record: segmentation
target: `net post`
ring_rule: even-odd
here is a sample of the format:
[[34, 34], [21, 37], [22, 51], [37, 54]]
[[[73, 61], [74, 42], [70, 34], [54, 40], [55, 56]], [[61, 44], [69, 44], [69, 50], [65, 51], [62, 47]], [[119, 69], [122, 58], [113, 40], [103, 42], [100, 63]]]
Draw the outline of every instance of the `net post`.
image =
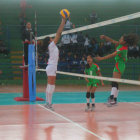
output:
[[28, 74], [29, 88], [29, 101], [33, 102], [36, 101], [36, 84], [35, 69], [35, 45], [33, 44], [29, 44], [28, 47]]
[[[29, 98], [29, 90], [28, 77], [28, 67], [24, 67], [26, 68], [23, 68], [23, 98]], [[23, 57], [23, 67], [24, 65], [24, 55]]]
[[35, 57], [35, 44], [32, 44], [32, 40], [33, 34], [31, 31], [30, 36], [30, 44], [28, 46], [28, 75], [29, 89], [29, 101], [32, 102], [37, 101], [35, 100], [40, 101], [44, 101], [44, 99], [37, 97], [36, 96], [36, 72]]
[[14, 100], [19, 101], [29, 101], [29, 90], [28, 77], [28, 67], [25, 67], [24, 64], [24, 54], [22, 60], [23, 58], [22, 62], [23, 60], [23, 66], [19, 67], [23, 70], [23, 96], [21, 97], [15, 97]]

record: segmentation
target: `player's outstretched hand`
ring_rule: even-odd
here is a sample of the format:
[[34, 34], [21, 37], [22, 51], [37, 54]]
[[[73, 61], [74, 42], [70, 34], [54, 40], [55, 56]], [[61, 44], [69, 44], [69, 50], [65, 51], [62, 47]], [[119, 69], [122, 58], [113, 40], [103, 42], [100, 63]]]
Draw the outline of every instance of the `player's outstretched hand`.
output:
[[94, 58], [96, 59], [95, 60], [99, 61], [103, 60], [102, 57], [98, 56]]
[[66, 17], [65, 19], [62, 15], [61, 18], [62, 16], [62, 22], [66, 23]]

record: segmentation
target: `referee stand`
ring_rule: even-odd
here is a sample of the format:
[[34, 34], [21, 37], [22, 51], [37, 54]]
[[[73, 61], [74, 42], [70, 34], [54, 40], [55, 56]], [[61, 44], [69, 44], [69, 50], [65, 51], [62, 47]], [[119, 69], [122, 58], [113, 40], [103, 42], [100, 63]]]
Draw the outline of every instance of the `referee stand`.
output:
[[44, 99], [42, 98], [36, 97], [36, 74], [35, 59], [35, 45], [32, 40], [33, 33], [31, 31], [30, 36], [30, 44], [28, 46], [28, 64], [26, 67], [24, 60], [24, 55], [23, 58], [23, 66], [20, 66], [20, 67], [23, 71], [23, 95], [22, 97], [18, 97], [14, 98], [14, 100], [19, 101], [28, 101], [32, 102], [37, 101], [44, 101]]

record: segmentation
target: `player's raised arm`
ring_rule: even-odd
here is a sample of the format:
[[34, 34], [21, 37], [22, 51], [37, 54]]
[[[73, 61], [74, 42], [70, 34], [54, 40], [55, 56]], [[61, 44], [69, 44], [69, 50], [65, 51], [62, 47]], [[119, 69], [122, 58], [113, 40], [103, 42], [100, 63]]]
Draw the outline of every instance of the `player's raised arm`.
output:
[[110, 42], [114, 44], [118, 44], [119, 42], [115, 40], [114, 40], [111, 38], [107, 36], [103, 35], [102, 36], [101, 34], [100, 39], [103, 39]]
[[57, 31], [56, 35], [54, 39], [54, 43], [56, 44], [59, 40], [61, 36], [61, 34], [64, 28], [66, 20], [65, 20], [63, 17], [60, 25]]
[[58, 42], [60, 38], [66, 22], [66, 19], [70, 17], [70, 12], [66, 9], [62, 9], [60, 12], [61, 17], [62, 15], [62, 20], [60, 25], [57, 31], [54, 41], [55, 44]]
[[95, 60], [101, 61], [104, 60], [111, 58], [117, 55], [117, 54], [116, 50], [114, 53], [107, 55], [103, 57], [98, 57], [100, 56], [96, 57], [95, 56]]

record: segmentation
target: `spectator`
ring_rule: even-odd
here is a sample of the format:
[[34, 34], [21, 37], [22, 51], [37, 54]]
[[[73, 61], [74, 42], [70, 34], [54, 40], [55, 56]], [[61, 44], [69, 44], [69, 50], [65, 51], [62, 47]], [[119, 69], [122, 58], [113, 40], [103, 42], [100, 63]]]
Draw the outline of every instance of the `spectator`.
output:
[[86, 57], [82, 57], [81, 61], [80, 62], [81, 72], [83, 75], [85, 68], [85, 64], [86, 66], [87, 62], [85, 58]]
[[82, 32], [79, 32], [77, 38], [78, 43], [84, 45], [85, 40], [83, 35]]
[[64, 71], [67, 71], [67, 63], [65, 58], [63, 56], [60, 60], [58, 67], [58, 70], [62, 71], [60, 70]]
[[24, 59], [25, 65], [28, 65], [28, 46], [30, 43], [34, 43], [34, 37], [32, 34], [32, 42], [30, 42], [30, 35], [32, 31], [33, 33], [32, 27], [31, 29], [31, 24], [32, 23], [28, 22], [27, 21], [26, 28], [23, 33], [22, 38], [22, 39], [24, 43]]
[[104, 47], [104, 43], [102, 42], [100, 42], [98, 50], [98, 54], [101, 58], [103, 56], [105, 51]]
[[67, 65], [67, 71], [70, 71], [73, 59], [72, 56], [71, 52], [68, 52], [67, 55], [66, 59]]
[[74, 33], [71, 35], [71, 39], [72, 47], [73, 52], [77, 52], [78, 51], [78, 47], [77, 49], [78, 46], [77, 35], [77, 33]]
[[128, 58], [132, 58], [133, 56], [133, 46], [129, 46], [128, 49]]
[[46, 68], [46, 56], [44, 55], [40, 55], [38, 58], [38, 62], [39, 68]]
[[69, 20], [68, 18], [64, 27], [64, 30], [69, 30], [76, 27], [75, 26], [70, 20], [70, 17]]
[[62, 45], [62, 49], [67, 50], [67, 52], [70, 51], [70, 50], [71, 36], [68, 34], [65, 35], [63, 35], [61, 41]]
[[73, 59], [72, 57], [72, 53], [70, 52], [67, 53], [66, 61], [69, 63], [71, 63]]
[[84, 65], [84, 67], [87, 63], [86, 59], [84, 58], [86, 57], [82, 57], [81, 62], [80, 60], [80, 65]]
[[62, 44], [65, 45], [69, 45], [71, 42], [71, 38], [69, 34], [65, 34], [67, 35], [63, 35], [61, 41]]
[[139, 57], [140, 49], [139, 51], [139, 46], [135, 45], [133, 51], [134, 49], [134, 58], [138, 58]]
[[89, 47], [88, 52], [93, 53], [95, 55], [97, 55], [98, 51], [98, 44], [96, 40], [94, 39], [96, 38], [92, 38], [91, 41], [91, 47]]
[[78, 43], [77, 40], [77, 33], [73, 33], [71, 36], [71, 41], [73, 44], [77, 44]]
[[111, 50], [111, 42], [107, 41], [104, 43], [104, 44], [106, 52], [110, 52]]
[[85, 46], [86, 53], [88, 53], [88, 49], [90, 46], [90, 40], [88, 35], [86, 33], [85, 37], [84, 48]]
[[[39, 40], [38, 42], [37, 40], [38, 48], [38, 53], [40, 54], [46, 51], [46, 49], [43, 49], [44, 48], [43, 45], [43, 41]], [[42, 48], [43, 50], [42, 52]]]
[[72, 68], [74, 71], [75, 72], [79, 72], [79, 65], [80, 63], [78, 58], [76, 54], [75, 53], [72, 63]]
[[97, 21], [98, 17], [97, 13], [93, 10], [91, 14], [89, 15], [91, 24], [93, 24]]
[[79, 32], [77, 37], [78, 45], [78, 49], [80, 54], [82, 55], [84, 51], [84, 45], [85, 39], [82, 33], [83, 32]]
[[139, 46], [129, 46], [128, 49], [128, 57], [131, 58], [138, 58], [140, 56], [139, 52], [140, 54]]

